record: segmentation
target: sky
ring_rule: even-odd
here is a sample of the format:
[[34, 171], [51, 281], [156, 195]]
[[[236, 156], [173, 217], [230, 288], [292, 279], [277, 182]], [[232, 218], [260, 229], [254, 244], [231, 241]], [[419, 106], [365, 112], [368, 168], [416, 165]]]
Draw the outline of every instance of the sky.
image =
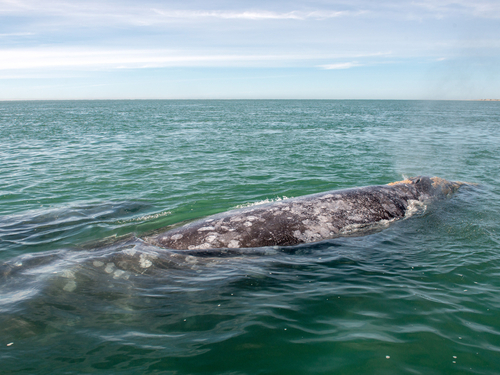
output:
[[500, 0], [414, 0], [285, 1], [277, 0], [232, 1], [88, 0], [0, 0], [0, 100], [97, 99], [435, 99], [453, 100], [500, 98]]

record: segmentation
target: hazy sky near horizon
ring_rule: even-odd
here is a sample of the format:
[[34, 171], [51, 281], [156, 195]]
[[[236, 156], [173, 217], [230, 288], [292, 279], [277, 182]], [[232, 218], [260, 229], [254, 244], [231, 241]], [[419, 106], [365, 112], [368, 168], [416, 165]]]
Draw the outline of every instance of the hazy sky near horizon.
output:
[[129, 1], [107, 0], [0, 0], [0, 100], [25, 99], [66, 99], [163, 98], [167, 99], [212, 98], [410, 99], [461, 99], [500, 98], [500, 2], [496, 0], [427, 0], [405, 1], [384, 0], [316, 1], [163, 1], [155, 0]]

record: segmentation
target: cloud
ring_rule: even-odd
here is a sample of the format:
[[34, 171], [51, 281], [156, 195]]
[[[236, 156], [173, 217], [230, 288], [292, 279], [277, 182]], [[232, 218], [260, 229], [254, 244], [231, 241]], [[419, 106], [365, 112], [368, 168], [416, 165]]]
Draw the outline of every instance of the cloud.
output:
[[91, 1], [85, 2], [60, 0], [56, 1], [47, 0], [42, 3], [30, 0], [0, 0], [0, 15], [16, 14], [22, 17], [26, 17], [32, 14], [38, 19], [45, 17], [57, 16], [60, 22], [65, 19], [82, 18], [98, 20], [107, 19], [117, 23], [132, 24], [154, 24], [166, 19], [192, 20], [209, 19], [244, 20], [285, 20], [328, 19], [361, 13], [345, 10], [315, 9], [306, 11], [291, 9], [280, 11], [269, 10], [265, 7], [250, 7], [246, 4], [240, 5], [232, 3], [230, 9], [202, 9], [190, 8], [189, 2], [183, 3], [181, 7], [173, 2], [169, 3], [169, 8], [159, 6], [156, 2], [147, 0], [139, 5], [133, 3], [108, 1]]
[[187, 51], [154, 48], [150, 49], [128, 49], [89, 47], [37, 47], [33, 48], [0, 49], [0, 71], [14, 71], [40, 69], [44, 70], [61, 68], [68, 69], [100, 70], [121, 69], [136, 69], [166, 67], [253, 67], [318, 66], [324, 69], [345, 69], [365, 65], [356, 61], [330, 64], [318, 65], [319, 61], [330, 61], [334, 59], [364, 59], [374, 57], [385, 57], [391, 55], [391, 52], [360, 53], [313, 53], [309, 54], [299, 53], [235, 53], [230, 50], [225, 52]]
[[[392, 55], [392, 52], [358, 53], [339, 52], [334, 54], [318, 52], [308, 54], [302, 53], [272, 52], [238, 53], [230, 49], [225, 51], [181, 50], [154, 48], [149, 49], [139, 48], [131, 48], [127, 49], [95, 47], [36, 47], [32, 48], [22, 48], [0, 49], [0, 71], [4, 73], [0, 78], [5, 79], [35, 72], [42, 74], [55, 71], [62, 74], [69, 71], [106, 71], [122, 69], [138, 69], [188, 67], [259, 67], [263, 68], [290, 67], [319, 67], [326, 70], [333, 69], [347, 69], [366, 65], [373, 62], [373, 58], [382, 59]], [[349, 62], [326, 64], [320, 63], [340, 59], [344, 60], [355, 59]], [[363, 59], [363, 63], [356, 60]]]
[[101, 69], [138, 68], [170, 66], [195, 65], [217, 61], [218, 62], [241, 60], [247, 60], [252, 56], [218, 55], [183, 55], [173, 51], [161, 50], [145, 50], [141, 49], [129, 50], [112, 50], [76, 48], [33, 48], [31, 49], [14, 49], [1, 51], [0, 70], [9, 70], [55, 68], [78, 68]]
[[12, 33], [0, 33], [0, 37], [8, 37], [25, 36], [31, 36], [36, 34], [32, 32], [14, 32]]
[[352, 68], [355, 67], [363, 66], [364, 65], [357, 62], [346, 62], [342, 63], [338, 63], [332, 64], [322, 65], [318, 66], [326, 70], [346, 69]]
[[285, 54], [280, 55], [266, 54], [220, 54], [214, 53], [210, 54], [192, 53], [171, 50], [157, 49], [118, 49], [76, 48], [28, 48], [24, 49], [7, 49], [1, 50], [0, 70], [14, 70], [70, 68], [98, 70], [107, 69], [133, 69], [163, 67], [208, 66], [246, 66], [263, 65], [267, 66], [286, 61], [295, 61], [318, 57], [314, 56], [291, 55]]
[[212, 3], [209, 9], [206, 4], [188, 0], [163, 2], [152, 0], [145, 0], [138, 4], [132, 1], [100, 0], [81, 1], [77, 0], [46, 0], [42, 2], [38, 0], [0, 0], [0, 15], [16, 14], [22, 17], [34, 16], [38, 19], [49, 16], [57, 16], [61, 19], [82, 18], [99, 20], [106, 19], [127, 24], [155, 24], [163, 19], [196, 20], [205, 19], [248, 20], [317, 20], [364, 15], [377, 18], [430, 18], [439, 18], [459, 16], [485, 18], [500, 18], [500, 3], [496, 0], [419, 0], [412, 2], [403, 2], [395, 0], [382, 0], [376, 2], [361, 0], [326, 2], [318, 2], [316, 6], [283, 2], [252, 2], [250, 7], [248, 2], [238, 1]]
[[496, 0], [479, 0], [475, 1], [465, 0], [422, 0], [412, 3], [417, 10], [418, 8], [435, 17], [443, 18], [458, 15], [465, 15], [469, 17], [486, 18], [491, 18], [496, 19], [500, 18], [500, 3]]
[[244, 11], [223, 11], [219, 10], [207, 11], [187, 11], [151, 9], [156, 13], [166, 18], [183, 18], [187, 19], [192, 18], [208, 18], [231, 19], [260, 20], [303, 20], [311, 18], [316, 19], [322, 19], [333, 18], [347, 15], [351, 12], [343, 11], [317, 11], [305, 12], [301, 11], [279, 12], [273, 12], [264, 10]]

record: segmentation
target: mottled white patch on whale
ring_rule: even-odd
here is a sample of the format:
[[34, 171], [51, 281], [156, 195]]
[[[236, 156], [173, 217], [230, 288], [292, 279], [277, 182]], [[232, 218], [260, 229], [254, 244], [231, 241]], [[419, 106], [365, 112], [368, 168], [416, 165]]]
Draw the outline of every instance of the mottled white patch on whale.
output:
[[134, 256], [136, 254], [137, 250], [134, 248], [131, 248], [123, 250], [123, 253], [127, 254], [125, 255]]
[[217, 235], [210, 235], [206, 237], [205, 240], [206, 241], [209, 243], [210, 243], [214, 242], [217, 238]]
[[61, 276], [65, 278], [70, 279], [65, 285], [63, 288], [63, 290], [68, 292], [72, 292], [76, 289], [77, 285], [75, 279], [76, 278], [74, 272], [70, 270], [67, 270], [63, 271]]
[[198, 229], [199, 232], [204, 231], [211, 231], [215, 230], [215, 227], [211, 226], [206, 226], [208, 227], [202, 227]]
[[203, 244], [194, 247], [193, 249], [198, 249], [202, 250], [204, 249], [208, 249], [212, 248], [212, 245], [209, 243], [201, 243]]
[[239, 241], [233, 240], [231, 240], [228, 244], [227, 248], [239, 248], [240, 244]]
[[114, 279], [118, 279], [119, 278], [125, 274], [126, 274], [126, 272], [122, 270], [118, 269], [114, 271], [113, 277]]
[[113, 263], [107, 263], [105, 268], [104, 271], [109, 274], [114, 272], [115, 264]]
[[141, 268], [149, 268], [153, 263], [149, 260], [147, 255], [145, 254], [141, 254], [140, 256], [139, 263]]
[[319, 234], [320, 234], [322, 238], [328, 238], [331, 234], [330, 230], [327, 229], [329, 228], [321, 227], [319, 229]]
[[75, 279], [75, 275], [73, 271], [69, 270], [64, 270], [61, 275], [62, 277], [71, 279]]
[[77, 285], [75, 281], [74, 280], [70, 280], [68, 283], [67, 282], [63, 288], [63, 290], [68, 292], [72, 292], [76, 289]]
[[361, 221], [363, 220], [363, 216], [358, 214], [356, 214], [348, 216], [348, 219], [354, 221]]

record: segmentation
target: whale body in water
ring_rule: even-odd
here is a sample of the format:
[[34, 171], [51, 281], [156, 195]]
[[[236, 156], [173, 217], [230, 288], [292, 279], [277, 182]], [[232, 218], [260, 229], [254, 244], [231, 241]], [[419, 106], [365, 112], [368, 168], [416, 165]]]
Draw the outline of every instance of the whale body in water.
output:
[[229, 211], [204, 218], [154, 236], [143, 238], [146, 242], [159, 247], [178, 250], [188, 250], [230, 248], [240, 248], [272, 246], [289, 246], [320, 241], [333, 238], [359, 229], [404, 218], [416, 203], [422, 203], [435, 199], [445, 197], [456, 191], [464, 183], [445, 180], [437, 177], [424, 177], [420, 176], [388, 184], [332, 191], [283, 200]]

